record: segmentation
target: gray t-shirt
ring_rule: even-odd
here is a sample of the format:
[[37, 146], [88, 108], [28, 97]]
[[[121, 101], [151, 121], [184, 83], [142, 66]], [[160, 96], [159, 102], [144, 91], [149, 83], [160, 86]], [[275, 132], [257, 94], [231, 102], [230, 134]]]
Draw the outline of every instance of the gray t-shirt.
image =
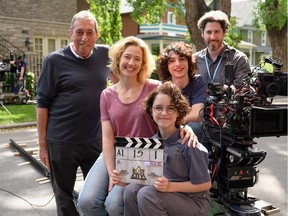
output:
[[[169, 181], [174, 182], [180, 182], [191, 181], [192, 184], [199, 184], [204, 183], [210, 180], [210, 175], [208, 169], [208, 152], [206, 148], [199, 142], [196, 147], [189, 147], [186, 142], [183, 146], [180, 136], [180, 127], [174, 134], [164, 141], [164, 160], [163, 158], [164, 165], [163, 174]], [[161, 138], [159, 133], [153, 137], [156, 138]]]
[[224, 47], [214, 62], [210, 57], [208, 52], [206, 48], [194, 54], [195, 58], [196, 56], [198, 70], [197, 73], [202, 75], [206, 81], [206, 83], [219, 83], [223, 85], [225, 82], [225, 63], [229, 62], [234, 65], [233, 76], [234, 76], [233, 83], [236, 88], [242, 87], [243, 81], [243, 77], [251, 71], [250, 68], [247, 57], [244, 53], [224, 43]]

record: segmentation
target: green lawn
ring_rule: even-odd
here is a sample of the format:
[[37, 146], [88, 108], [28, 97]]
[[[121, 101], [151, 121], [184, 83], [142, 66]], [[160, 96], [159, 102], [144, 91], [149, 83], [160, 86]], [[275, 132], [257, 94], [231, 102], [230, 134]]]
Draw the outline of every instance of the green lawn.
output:
[[[19, 123], [30, 122], [35, 122], [36, 120], [36, 104], [25, 104], [21, 105], [15, 104], [6, 104], [4, 105], [7, 109], [9, 112], [6, 111], [4, 107], [0, 104], [0, 125], [9, 124]], [[10, 111], [11, 115], [9, 113]]]

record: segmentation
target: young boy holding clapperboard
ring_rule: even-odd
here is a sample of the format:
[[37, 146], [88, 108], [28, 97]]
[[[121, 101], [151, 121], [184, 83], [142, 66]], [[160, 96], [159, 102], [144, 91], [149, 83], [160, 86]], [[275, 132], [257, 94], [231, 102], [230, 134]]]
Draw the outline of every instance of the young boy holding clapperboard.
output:
[[179, 132], [181, 120], [190, 112], [189, 104], [176, 85], [171, 82], [165, 82], [151, 93], [146, 99], [144, 103], [144, 108], [146, 112], [158, 126], [158, 133], [153, 137], [163, 139], [164, 147], [164, 176], [157, 179], [153, 185], [141, 185], [132, 183], [126, 186], [124, 192], [124, 216], [151, 215], [193, 215], [195, 216], [208, 215], [211, 203], [210, 199], [209, 190], [211, 186], [210, 176], [208, 170], [208, 153], [204, 146], [199, 143], [196, 148], [188, 147], [187, 142], [182, 146]]

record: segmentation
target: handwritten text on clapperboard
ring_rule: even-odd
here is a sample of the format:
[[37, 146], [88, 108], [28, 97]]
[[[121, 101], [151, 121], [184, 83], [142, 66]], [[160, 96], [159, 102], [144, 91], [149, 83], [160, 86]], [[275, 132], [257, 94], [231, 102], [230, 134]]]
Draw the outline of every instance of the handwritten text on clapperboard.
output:
[[128, 137], [115, 137], [116, 155], [116, 169], [121, 173], [123, 182], [131, 183], [135, 183], [149, 185], [153, 185], [156, 179], [163, 176], [163, 148], [162, 141], [159, 139], [150, 138]]

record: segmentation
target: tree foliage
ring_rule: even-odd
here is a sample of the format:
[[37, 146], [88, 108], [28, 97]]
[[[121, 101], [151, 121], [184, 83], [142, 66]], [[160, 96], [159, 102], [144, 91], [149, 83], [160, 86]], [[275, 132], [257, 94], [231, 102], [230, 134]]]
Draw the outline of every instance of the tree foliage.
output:
[[121, 0], [86, 0], [90, 7], [91, 12], [95, 15], [96, 18], [99, 26], [100, 40], [101, 43], [112, 45], [114, 42], [118, 41], [121, 37], [122, 23], [120, 11], [120, 6]]
[[271, 45], [273, 54], [272, 54], [274, 59], [282, 59], [283, 63], [283, 70], [288, 72], [288, 65], [287, 67], [288, 62], [287, 57], [287, 19], [288, 15], [287, 6], [287, 0], [258, 0], [258, 5], [254, 9], [254, 17], [253, 22], [256, 27], [259, 28], [264, 25], [266, 28]]
[[172, 10], [175, 14], [184, 16], [184, 9], [185, 11], [184, 4], [180, 1], [176, 1], [173, 3], [168, 3], [171, 1], [161, 0], [148, 0], [144, 1], [138, 0], [127, 0], [128, 4], [133, 7], [132, 17], [137, 23], [142, 24], [146, 23], [144, 24], [160, 23], [162, 18], [164, 17], [168, 9]]
[[225, 38], [225, 42], [231, 46], [235, 48], [239, 49], [238, 45], [241, 41], [243, 37], [242, 36], [239, 27], [237, 27], [236, 17], [232, 16], [234, 17], [230, 17], [230, 26], [226, 34]]
[[133, 7], [132, 17], [137, 23], [142, 24], [146, 23], [147, 24], [156, 23], [160, 23], [160, 21], [168, 7], [167, 2], [164, 0], [148, 0], [144, 1], [136, 0], [127, 0], [127, 3]]
[[287, 0], [268, 0], [262, 1], [264, 0], [258, 0], [257, 8], [256, 6], [253, 11], [254, 15], [253, 22], [256, 27], [261, 27], [261, 25], [265, 25], [268, 31], [274, 28], [281, 30], [284, 26], [287, 21], [288, 11], [287, 12], [288, 9]]

